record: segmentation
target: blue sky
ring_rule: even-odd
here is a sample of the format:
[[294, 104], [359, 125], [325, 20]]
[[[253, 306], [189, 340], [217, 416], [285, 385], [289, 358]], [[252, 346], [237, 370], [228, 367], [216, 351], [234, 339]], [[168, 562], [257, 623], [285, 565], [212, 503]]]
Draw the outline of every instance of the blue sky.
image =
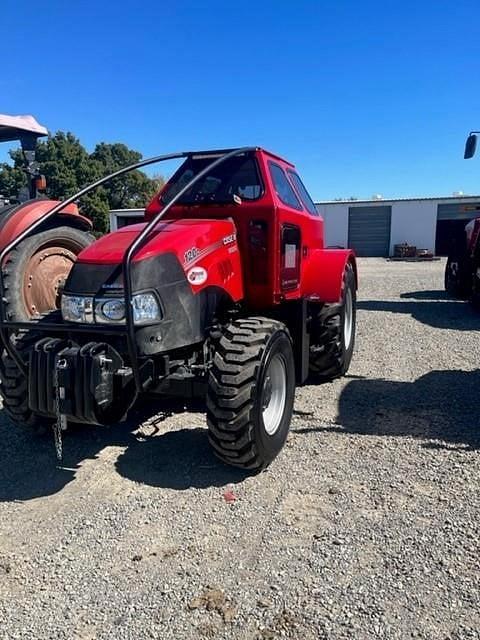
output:
[[306, 0], [177, 1], [80, 0], [76, 2], [1, 0], [2, 66], [0, 77], [0, 111], [7, 114], [32, 113], [51, 130], [72, 130], [90, 150], [98, 141], [122, 141], [147, 156], [176, 150], [258, 144], [285, 156], [298, 166], [314, 198], [424, 195], [450, 195], [454, 190], [480, 194], [480, 158], [463, 161], [463, 143], [468, 130], [480, 127], [480, 2], [474, 0], [441, 1]]

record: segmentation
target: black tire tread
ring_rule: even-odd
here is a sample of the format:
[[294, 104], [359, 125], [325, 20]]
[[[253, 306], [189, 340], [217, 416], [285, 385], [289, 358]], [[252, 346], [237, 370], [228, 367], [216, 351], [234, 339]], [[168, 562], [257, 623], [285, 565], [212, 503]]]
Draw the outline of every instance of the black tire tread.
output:
[[210, 443], [218, 457], [227, 464], [251, 470], [258, 470], [268, 465], [261, 458], [253, 436], [252, 412], [257, 373], [270, 338], [274, 332], [282, 330], [288, 333], [283, 323], [265, 317], [252, 317], [244, 319], [236, 319], [229, 324], [215, 345], [216, 350], [210, 372], [207, 396], [207, 419]]
[[[350, 363], [345, 360], [345, 354], [342, 345], [342, 327], [341, 318], [343, 303], [324, 303], [313, 319], [312, 344], [310, 348], [310, 360], [309, 364], [310, 374], [313, 379], [320, 382], [330, 381], [344, 375]], [[354, 280], [353, 266], [349, 263], [345, 269], [342, 286], [342, 297], [345, 286], [349, 279]]]
[[[19, 369], [16, 363], [11, 357], [4, 347], [0, 357], [0, 393], [3, 403], [3, 408], [7, 415], [16, 425], [29, 428], [35, 430], [42, 430], [46, 424], [46, 420], [35, 414], [29, 409], [28, 402], [28, 381], [26, 377]], [[19, 335], [15, 338], [15, 347], [25, 362], [28, 360], [28, 353], [35, 343], [40, 337], [32, 332], [26, 332]]]

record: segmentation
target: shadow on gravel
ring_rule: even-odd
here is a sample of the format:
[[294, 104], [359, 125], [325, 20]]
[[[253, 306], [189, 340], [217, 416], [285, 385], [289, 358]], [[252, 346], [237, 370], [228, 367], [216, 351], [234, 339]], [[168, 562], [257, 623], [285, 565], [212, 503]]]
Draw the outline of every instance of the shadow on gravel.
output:
[[369, 435], [394, 436], [410, 436], [436, 442], [427, 442], [424, 446], [433, 449], [437, 448], [474, 450], [480, 448], [480, 421], [478, 417], [478, 401], [476, 392], [480, 384], [480, 369], [470, 372], [459, 370], [450, 371], [433, 371], [419, 378], [414, 383], [379, 380], [353, 380], [346, 385], [341, 394], [339, 401], [339, 413], [337, 421], [343, 428], [338, 431]]
[[452, 297], [444, 290], [417, 290], [419, 291], [407, 292], [400, 294], [401, 299], [431, 300], [436, 300], [434, 301], [443, 300], [452, 300]]
[[75, 425], [68, 430], [64, 437], [64, 459], [59, 465], [56, 459], [52, 432], [48, 430], [44, 435], [39, 435], [12, 425], [2, 410], [0, 416], [0, 439], [2, 443], [2, 455], [0, 465], [0, 501], [21, 501], [51, 495], [60, 491], [75, 478], [76, 473], [82, 462], [88, 459], [94, 459], [103, 448], [110, 445], [127, 445], [134, 439], [130, 422], [108, 428]]
[[198, 428], [188, 428], [168, 432], [159, 436], [148, 437], [143, 441], [137, 441], [129, 446], [119, 457], [116, 463], [116, 468], [119, 474], [131, 480], [156, 487], [184, 490], [191, 488], [204, 488], [242, 482], [249, 474], [223, 464], [215, 457], [209, 444], [206, 429]]
[[[148, 401], [148, 410], [134, 410], [126, 422], [109, 427], [98, 427], [83, 425], [72, 425], [64, 436], [64, 455], [62, 463], [58, 466], [55, 455], [53, 437], [50, 431], [41, 436], [14, 426], [10, 423], [4, 412], [0, 410], [0, 440], [2, 444], [2, 452], [0, 460], [0, 501], [23, 501], [57, 493], [75, 478], [77, 471], [85, 460], [95, 459], [104, 448], [110, 446], [127, 447], [116, 462], [116, 469], [124, 477], [142, 483], [179, 490], [194, 487], [204, 488], [242, 481], [247, 475], [222, 463], [212, 454], [208, 441], [206, 429], [183, 429], [159, 435], [154, 428], [163, 422], [162, 416], [152, 419], [151, 414], [165, 412], [169, 414], [183, 411], [183, 407], [176, 403], [161, 403]], [[149, 422], [148, 432], [153, 431], [152, 435], [133, 434], [145, 420]], [[204, 410], [198, 407], [189, 407], [189, 411]]]
[[418, 291], [400, 294], [401, 299], [392, 301], [376, 300], [358, 301], [357, 308], [361, 310], [372, 311], [382, 311], [409, 315], [420, 322], [436, 328], [465, 331], [480, 330], [480, 314], [472, 309], [466, 301], [453, 300], [443, 291]]

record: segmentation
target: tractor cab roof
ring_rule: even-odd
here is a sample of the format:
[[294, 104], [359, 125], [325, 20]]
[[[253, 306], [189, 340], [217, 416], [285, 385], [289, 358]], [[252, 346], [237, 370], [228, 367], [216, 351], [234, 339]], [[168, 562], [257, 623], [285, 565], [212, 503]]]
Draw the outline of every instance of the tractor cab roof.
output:
[[35, 118], [31, 115], [15, 116], [0, 114], [0, 142], [20, 140], [27, 136], [36, 138], [48, 135], [48, 130], [37, 122]]
[[[220, 149], [206, 150], [192, 151], [188, 152], [188, 157], [195, 159], [210, 158], [220, 157], [225, 154], [235, 151], [240, 148], [229, 148], [225, 149]], [[269, 157], [279, 160], [285, 164], [293, 167], [294, 165], [290, 162], [284, 158], [269, 151], [260, 147], [251, 147], [252, 151], [259, 152]]]

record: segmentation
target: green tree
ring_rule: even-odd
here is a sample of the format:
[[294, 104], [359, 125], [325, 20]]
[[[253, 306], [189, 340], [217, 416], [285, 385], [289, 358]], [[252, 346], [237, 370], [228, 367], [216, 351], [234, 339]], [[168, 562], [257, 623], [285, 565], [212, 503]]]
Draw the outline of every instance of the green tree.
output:
[[[59, 131], [45, 141], [38, 142], [37, 157], [41, 171], [47, 178], [47, 196], [53, 199], [63, 199], [72, 195], [90, 183], [125, 166], [136, 163], [143, 158], [141, 154], [120, 143], [99, 143], [90, 155], [77, 138], [73, 134]], [[118, 178], [86, 195], [79, 204], [81, 212], [92, 220], [95, 231], [102, 233], [108, 230], [108, 213], [110, 209], [129, 208], [143, 208], [164, 183], [162, 176], [151, 178], [141, 171], [137, 170]], [[14, 198], [26, 183], [26, 177], [22, 170], [23, 160], [21, 149], [10, 152], [14, 166], [4, 163], [0, 165], [0, 193], [9, 198]]]
[[39, 163], [41, 172], [45, 175], [47, 182], [47, 195], [54, 198], [64, 198], [72, 195], [83, 186], [96, 179], [99, 173], [99, 167], [90, 162], [89, 154], [77, 138], [71, 133], [65, 133], [60, 131], [53, 136], [48, 138], [46, 142], [39, 143], [36, 156]]
[[[143, 171], [135, 170], [127, 174], [112, 180], [104, 186], [110, 209], [135, 208], [140, 208], [145, 206], [159, 188], [159, 178], [149, 178]], [[104, 174], [112, 173], [126, 166], [134, 164], [141, 160], [142, 156], [139, 152], [129, 149], [126, 145], [119, 143], [110, 144], [100, 142], [90, 156], [101, 167]], [[164, 182], [162, 178], [161, 185]]]
[[27, 183], [25, 174], [21, 169], [6, 163], [0, 163], [0, 195], [4, 196], [7, 198], [14, 198]]

